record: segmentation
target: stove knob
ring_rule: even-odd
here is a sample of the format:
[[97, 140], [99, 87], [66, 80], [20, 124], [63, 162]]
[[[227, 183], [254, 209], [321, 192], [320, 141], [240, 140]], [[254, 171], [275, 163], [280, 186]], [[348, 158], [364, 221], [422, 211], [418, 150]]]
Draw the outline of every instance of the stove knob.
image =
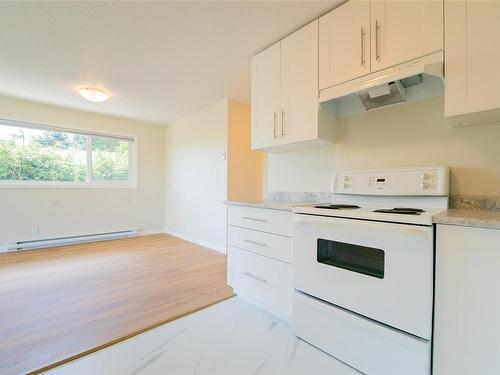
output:
[[429, 185], [428, 183], [424, 182], [423, 181], [420, 185], [421, 188], [424, 189], [428, 189]]
[[421, 180], [427, 180], [429, 178], [429, 174], [425, 173], [422, 173], [420, 176]]
[[350, 185], [347, 183], [345, 181], [343, 185], [344, 189], [348, 189]]

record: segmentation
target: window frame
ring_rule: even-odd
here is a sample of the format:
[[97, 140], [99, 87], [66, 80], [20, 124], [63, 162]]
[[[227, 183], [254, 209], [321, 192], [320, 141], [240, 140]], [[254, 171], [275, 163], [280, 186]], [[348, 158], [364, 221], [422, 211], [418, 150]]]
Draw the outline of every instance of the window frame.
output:
[[[112, 132], [104, 132], [89, 128], [76, 128], [22, 121], [10, 119], [0, 118], [0, 125], [42, 130], [49, 131], [58, 131], [87, 136], [87, 179], [85, 182], [63, 181], [44, 181], [0, 180], [0, 189], [5, 188], [57, 188], [96, 189], [138, 189], [138, 139], [137, 135]], [[105, 137], [129, 141], [129, 179], [125, 181], [106, 181], [92, 180], [92, 137]]]

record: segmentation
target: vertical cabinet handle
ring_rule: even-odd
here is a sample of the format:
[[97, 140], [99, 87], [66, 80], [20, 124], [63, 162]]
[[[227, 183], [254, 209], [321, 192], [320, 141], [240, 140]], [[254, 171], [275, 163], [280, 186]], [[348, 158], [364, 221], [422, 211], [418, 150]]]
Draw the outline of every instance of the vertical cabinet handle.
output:
[[282, 109], [281, 116], [281, 134], [282, 138], [284, 138], [286, 134], [285, 135], [284, 122], [285, 113], [284, 109]]
[[363, 27], [361, 27], [361, 65], [364, 66], [365, 64], [365, 57], [364, 50], [365, 50], [364, 46], [365, 32]]
[[376, 45], [376, 60], [380, 60], [380, 23], [376, 19], [375, 26]]
[[275, 111], [273, 114], [273, 130], [274, 140], [278, 139], [277, 138], [276, 127], [276, 122], [277, 114]]

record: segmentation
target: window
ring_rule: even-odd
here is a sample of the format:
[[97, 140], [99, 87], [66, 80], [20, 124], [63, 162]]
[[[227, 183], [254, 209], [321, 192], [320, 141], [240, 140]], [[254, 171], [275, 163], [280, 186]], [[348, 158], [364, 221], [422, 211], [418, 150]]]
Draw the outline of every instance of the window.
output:
[[136, 143], [134, 137], [121, 136], [65, 129], [58, 129], [39, 125], [7, 120], [0, 120], [0, 186], [34, 186], [55, 185], [81, 187], [132, 187], [136, 184], [135, 159], [135, 151]]

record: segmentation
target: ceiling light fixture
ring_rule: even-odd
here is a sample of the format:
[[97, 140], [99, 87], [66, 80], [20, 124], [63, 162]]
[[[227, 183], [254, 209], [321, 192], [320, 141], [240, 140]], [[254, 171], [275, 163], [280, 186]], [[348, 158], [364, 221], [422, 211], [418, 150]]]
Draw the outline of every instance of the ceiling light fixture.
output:
[[85, 86], [78, 89], [78, 93], [84, 98], [90, 101], [95, 102], [102, 102], [107, 100], [110, 96], [110, 94], [106, 91], [102, 89], [92, 87], [88, 86]]

